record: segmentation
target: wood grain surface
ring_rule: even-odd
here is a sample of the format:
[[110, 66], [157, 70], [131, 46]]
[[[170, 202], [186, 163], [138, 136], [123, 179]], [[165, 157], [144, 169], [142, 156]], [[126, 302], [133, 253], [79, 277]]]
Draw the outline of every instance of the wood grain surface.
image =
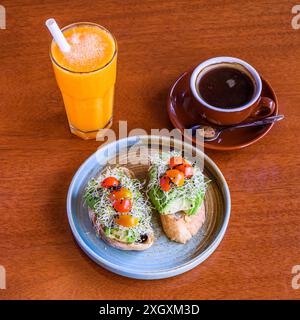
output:
[[[291, 27], [292, 8], [297, 2], [272, 0], [264, 1], [121, 1], [77, 1], [3, 0], [7, 15], [7, 30], [0, 30], [0, 146], [1, 150], [0, 167], [0, 264], [7, 269], [7, 290], [0, 290], [0, 299], [159, 299], [163, 298], [176, 299], [256, 299], [300, 298], [300, 291], [292, 288], [292, 267], [300, 264], [300, 182], [299, 130], [300, 116], [300, 31]], [[50, 36], [43, 23], [48, 17], [55, 17], [61, 26], [80, 21], [90, 21], [104, 25], [116, 35], [119, 47], [118, 71], [113, 128], [118, 130], [118, 120], [128, 120], [128, 129], [143, 128], [150, 132], [151, 128], [172, 128], [166, 113], [167, 91], [179, 74], [201, 61], [210, 57], [224, 55], [235, 56], [250, 62], [266, 78], [271, 82], [278, 96], [280, 113], [284, 113], [287, 119], [275, 125], [267, 136], [256, 144], [243, 150], [228, 152], [207, 151], [208, 155], [217, 163], [228, 181], [232, 196], [232, 208], [230, 224], [224, 239], [214, 254], [200, 266], [185, 274], [169, 279], [148, 282], [124, 278], [104, 270], [89, 259], [75, 243], [68, 224], [66, 212], [66, 194], [73, 175], [81, 163], [99, 147], [99, 142], [82, 140], [70, 134], [61, 96], [55, 81], [49, 57]]]

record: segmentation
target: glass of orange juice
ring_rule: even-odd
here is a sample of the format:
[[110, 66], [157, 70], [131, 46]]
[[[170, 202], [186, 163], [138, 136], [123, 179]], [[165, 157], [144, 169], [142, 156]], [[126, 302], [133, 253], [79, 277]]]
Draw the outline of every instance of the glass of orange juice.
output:
[[71, 48], [69, 52], [63, 53], [59, 48], [54, 39], [51, 44], [50, 54], [57, 82], [61, 91], [66, 111], [71, 132], [76, 135], [84, 139], [95, 139], [100, 129], [109, 128], [112, 123], [114, 92], [116, 77], [117, 51], [117, 44], [113, 35], [102, 26], [92, 23], [81, 22], [69, 25], [62, 29], [63, 34]]

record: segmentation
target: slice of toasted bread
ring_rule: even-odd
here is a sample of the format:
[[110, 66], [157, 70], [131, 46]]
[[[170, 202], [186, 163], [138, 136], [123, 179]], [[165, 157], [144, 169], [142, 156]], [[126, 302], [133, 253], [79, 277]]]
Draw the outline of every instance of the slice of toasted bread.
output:
[[102, 227], [102, 226], [96, 224], [96, 216], [94, 211], [89, 208], [88, 210], [90, 219], [96, 231], [100, 238], [104, 240], [110, 245], [118, 249], [123, 250], [134, 250], [138, 251], [145, 250], [151, 247], [154, 241], [154, 237], [153, 233], [147, 234], [148, 238], [145, 242], [137, 242], [129, 244], [130, 243], [126, 243], [107, 237]]
[[188, 241], [199, 231], [203, 224], [205, 220], [205, 207], [204, 200], [197, 213], [193, 215], [188, 215], [181, 211], [174, 214], [161, 214], [160, 216], [163, 228], [165, 233], [169, 239], [184, 244]]
[[[97, 224], [96, 221], [96, 215], [94, 211], [88, 207], [88, 211], [90, 219], [96, 231], [100, 238], [106, 241], [111, 246], [121, 250], [131, 250], [140, 251], [145, 250], [152, 246], [152, 245], [154, 241], [154, 235], [153, 233], [147, 234], [147, 240], [143, 242], [127, 243], [123, 242], [107, 237], [104, 231], [102, 226]], [[121, 169], [127, 176], [131, 178], [135, 178], [135, 174], [129, 169], [125, 167], [121, 167], [118, 169]]]

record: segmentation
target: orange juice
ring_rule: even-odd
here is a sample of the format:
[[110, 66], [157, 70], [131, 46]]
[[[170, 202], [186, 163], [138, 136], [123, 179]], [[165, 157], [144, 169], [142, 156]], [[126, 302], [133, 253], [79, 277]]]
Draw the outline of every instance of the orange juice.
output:
[[104, 28], [98, 25], [90, 23], [77, 23], [66, 27], [62, 30], [65, 37], [71, 48], [70, 52], [66, 53], [62, 53], [53, 39], [51, 46], [51, 57], [57, 82], [62, 94], [69, 123], [71, 132], [85, 139], [95, 138], [99, 130], [110, 127], [112, 122], [113, 105], [114, 95], [114, 87], [116, 79], [117, 47], [116, 42], [111, 33]]

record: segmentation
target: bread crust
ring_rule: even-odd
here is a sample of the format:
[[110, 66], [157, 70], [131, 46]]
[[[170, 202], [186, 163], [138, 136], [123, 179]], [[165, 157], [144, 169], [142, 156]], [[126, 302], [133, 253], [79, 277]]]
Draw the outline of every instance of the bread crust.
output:
[[[90, 208], [88, 208], [89, 217], [96, 231], [100, 238], [104, 240], [110, 245], [115, 248], [128, 251], [131, 250], [140, 251], [145, 250], [151, 247], [154, 241], [154, 235], [153, 233], [147, 234], [148, 237], [146, 241], [141, 243], [132, 243], [130, 244], [118, 241], [114, 239], [107, 237], [102, 227], [102, 226], [96, 224], [96, 215], [94, 211]], [[135, 174], [129, 169], [125, 167], [121, 167], [118, 169], [121, 169], [127, 176], [131, 178], [135, 178]]]
[[160, 216], [163, 228], [165, 233], [170, 240], [185, 244], [188, 241], [200, 230], [205, 221], [205, 206], [203, 200], [202, 204], [196, 214], [190, 216], [186, 214], [182, 211], [178, 212], [175, 214], [161, 214]]

